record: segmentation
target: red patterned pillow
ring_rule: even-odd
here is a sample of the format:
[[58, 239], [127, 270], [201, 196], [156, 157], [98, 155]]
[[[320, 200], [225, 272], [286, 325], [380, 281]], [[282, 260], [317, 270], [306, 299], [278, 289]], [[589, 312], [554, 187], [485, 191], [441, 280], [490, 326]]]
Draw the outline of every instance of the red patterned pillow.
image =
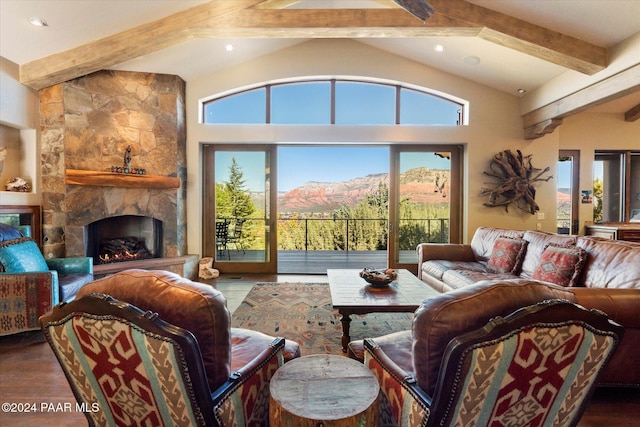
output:
[[571, 287], [576, 286], [587, 258], [587, 253], [584, 249], [573, 246], [560, 246], [549, 244], [545, 248], [538, 265], [532, 275], [533, 279], [549, 282], [563, 286]]
[[490, 258], [487, 264], [487, 271], [494, 273], [507, 273], [518, 274], [520, 270], [528, 242], [522, 239], [501, 236], [497, 238], [494, 244]]

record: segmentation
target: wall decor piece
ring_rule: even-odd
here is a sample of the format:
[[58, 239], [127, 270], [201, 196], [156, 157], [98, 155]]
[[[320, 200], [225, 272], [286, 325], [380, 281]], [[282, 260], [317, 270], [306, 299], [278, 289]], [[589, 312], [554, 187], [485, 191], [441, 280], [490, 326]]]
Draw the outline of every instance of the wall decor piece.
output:
[[483, 204], [489, 207], [504, 207], [507, 212], [509, 205], [514, 204], [519, 208], [533, 215], [540, 209], [535, 200], [536, 191], [533, 185], [537, 182], [550, 180], [553, 176], [542, 177], [549, 172], [550, 166], [543, 169], [533, 167], [531, 161], [532, 155], [523, 156], [520, 150], [516, 150], [516, 155], [509, 149], [496, 154], [490, 163], [488, 171], [482, 172], [498, 181], [493, 188], [483, 188], [480, 196], [489, 196], [489, 202]]
[[145, 175], [147, 170], [143, 168], [132, 168], [131, 165], [132, 160], [131, 155], [132, 149], [130, 144], [126, 149], [123, 160], [123, 166], [111, 166], [111, 172], [116, 173], [122, 174]]
[[6, 182], [6, 191], [15, 192], [30, 192], [31, 188], [30, 184], [24, 179], [20, 177], [15, 177]]

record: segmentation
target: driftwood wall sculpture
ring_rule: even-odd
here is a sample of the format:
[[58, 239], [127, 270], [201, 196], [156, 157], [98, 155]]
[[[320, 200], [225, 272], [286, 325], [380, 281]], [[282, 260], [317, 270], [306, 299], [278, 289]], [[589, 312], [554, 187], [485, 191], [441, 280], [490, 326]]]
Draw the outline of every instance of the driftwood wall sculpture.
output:
[[491, 161], [488, 170], [483, 173], [493, 178], [498, 182], [493, 188], [482, 188], [481, 196], [489, 196], [489, 202], [483, 204], [489, 207], [504, 207], [508, 213], [508, 206], [513, 203], [519, 208], [528, 212], [533, 215], [540, 209], [535, 200], [536, 191], [533, 185], [540, 181], [547, 181], [554, 176], [543, 177], [551, 168], [540, 169], [533, 167], [531, 163], [532, 155], [523, 156], [519, 149], [516, 155], [508, 149], [495, 155]]

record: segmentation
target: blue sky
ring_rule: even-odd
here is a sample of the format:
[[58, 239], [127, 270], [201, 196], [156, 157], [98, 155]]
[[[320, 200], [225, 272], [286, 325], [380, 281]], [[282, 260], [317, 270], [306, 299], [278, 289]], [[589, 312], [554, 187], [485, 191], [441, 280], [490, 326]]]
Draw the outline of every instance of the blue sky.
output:
[[[328, 182], [338, 182], [377, 173], [389, 173], [389, 146], [361, 146], [357, 147], [349, 146], [280, 146], [278, 150], [278, 191], [288, 191], [309, 181]], [[265, 161], [264, 154], [260, 152], [240, 151], [216, 152], [216, 182], [228, 181], [229, 167], [234, 156], [241, 167], [247, 188], [252, 191], [264, 191], [264, 167]], [[417, 167], [425, 166], [434, 169], [449, 169], [450, 161], [439, 157], [430, 152], [402, 155], [401, 164], [401, 172]]]
[[[377, 173], [389, 173], [389, 146], [280, 146], [278, 150], [278, 191], [288, 191], [309, 181], [326, 182], [338, 182]], [[252, 191], [264, 191], [264, 170], [265, 158], [263, 152], [237, 151], [230, 152], [220, 151], [216, 153], [216, 178], [218, 182], [227, 181], [232, 157], [236, 158], [242, 169], [247, 188]], [[404, 154], [401, 159], [401, 172], [418, 167], [428, 167], [434, 169], [450, 169], [450, 162], [435, 155], [431, 152]], [[557, 174], [554, 178], [559, 188], [570, 188], [571, 162], [558, 162]], [[601, 166], [595, 163], [594, 176], [602, 176]]]

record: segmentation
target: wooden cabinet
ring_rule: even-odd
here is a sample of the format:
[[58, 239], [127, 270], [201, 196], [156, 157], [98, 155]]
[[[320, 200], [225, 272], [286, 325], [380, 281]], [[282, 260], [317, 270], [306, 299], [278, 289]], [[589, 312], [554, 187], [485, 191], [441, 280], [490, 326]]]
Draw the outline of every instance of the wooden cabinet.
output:
[[31, 237], [40, 247], [42, 246], [41, 223], [41, 208], [37, 205], [33, 206], [11, 205], [0, 205], [0, 221], [12, 225], [22, 225], [31, 227]]
[[622, 240], [636, 242], [640, 243], [640, 223], [636, 224], [628, 223], [605, 223], [601, 224], [586, 225], [586, 235], [606, 238], [616, 240]]

